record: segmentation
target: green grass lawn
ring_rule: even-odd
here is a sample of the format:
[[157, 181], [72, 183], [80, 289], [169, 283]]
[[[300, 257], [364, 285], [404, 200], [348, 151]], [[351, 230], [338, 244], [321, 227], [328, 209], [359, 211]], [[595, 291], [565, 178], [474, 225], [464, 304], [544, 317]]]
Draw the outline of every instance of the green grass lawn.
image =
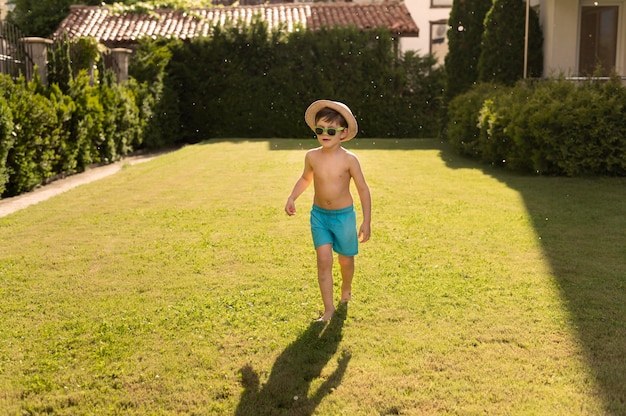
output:
[[436, 140], [355, 140], [347, 144], [359, 157], [373, 196], [373, 235], [357, 258], [352, 302], [327, 325], [312, 322], [322, 310], [308, 220], [312, 188], [300, 197], [295, 218], [282, 212], [286, 198], [302, 169], [305, 149], [316, 145], [313, 140], [214, 141], [186, 147], [142, 164], [127, 167], [118, 174], [77, 188], [0, 220], [0, 413], [9, 415], [174, 414], [217, 415], [575, 415], [626, 415], [626, 180], [618, 178], [576, 179], [522, 176], [479, 165], [451, 154]]

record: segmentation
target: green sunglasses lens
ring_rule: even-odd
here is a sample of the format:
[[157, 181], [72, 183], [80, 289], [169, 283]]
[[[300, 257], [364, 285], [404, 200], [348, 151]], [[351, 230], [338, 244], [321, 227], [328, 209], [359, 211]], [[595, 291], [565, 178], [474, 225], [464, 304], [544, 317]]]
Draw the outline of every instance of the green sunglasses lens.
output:
[[338, 132], [336, 131], [341, 131], [345, 129], [346, 128], [340, 127], [342, 128], [328, 128], [316, 127], [315, 130], [314, 130], [317, 135], [320, 135], [324, 133], [325, 131], [329, 136], [333, 136]]

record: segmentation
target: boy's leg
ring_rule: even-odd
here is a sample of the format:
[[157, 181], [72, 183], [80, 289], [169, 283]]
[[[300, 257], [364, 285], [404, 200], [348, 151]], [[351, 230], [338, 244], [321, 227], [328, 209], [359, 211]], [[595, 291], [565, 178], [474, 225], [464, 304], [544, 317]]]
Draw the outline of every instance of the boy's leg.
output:
[[316, 248], [318, 273], [318, 281], [324, 306], [324, 313], [320, 319], [322, 321], [326, 321], [331, 318], [335, 310], [333, 302], [333, 280], [332, 273], [333, 259], [332, 244], [324, 244]]
[[340, 265], [342, 278], [342, 289], [341, 302], [347, 302], [351, 300], [351, 286], [354, 274], [355, 269], [354, 256], [348, 256], [338, 255], [338, 261]]

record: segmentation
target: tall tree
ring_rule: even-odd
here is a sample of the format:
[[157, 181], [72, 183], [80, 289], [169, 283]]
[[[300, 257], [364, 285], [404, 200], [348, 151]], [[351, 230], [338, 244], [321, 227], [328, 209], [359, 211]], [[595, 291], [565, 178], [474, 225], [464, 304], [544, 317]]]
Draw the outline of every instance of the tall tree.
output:
[[17, 26], [25, 36], [49, 37], [54, 31], [62, 20], [68, 15], [69, 11], [70, 5], [77, 3], [91, 5], [97, 5], [102, 3], [102, 1], [94, 0], [12, 0], [11, 3], [15, 6], [13, 10], [8, 13], [7, 20]]
[[484, 27], [484, 19], [492, 4], [492, 0], [454, 0], [449, 19], [448, 39], [449, 51], [445, 59], [446, 83], [446, 102], [469, 89], [478, 80], [478, 63], [481, 51], [481, 43]]
[[[495, 0], [491, 9], [487, 14], [485, 21], [485, 28], [482, 40], [482, 48], [478, 66], [479, 70], [479, 80], [486, 82], [491, 81], [506, 85], [512, 85], [518, 80], [523, 78], [524, 68], [526, 6], [524, 1], [518, 0]], [[528, 77], [538, 77], [542, 75], [543, 61], [543, 37], [536, 11], [531, 8], [529, 19], [528, 70]]]

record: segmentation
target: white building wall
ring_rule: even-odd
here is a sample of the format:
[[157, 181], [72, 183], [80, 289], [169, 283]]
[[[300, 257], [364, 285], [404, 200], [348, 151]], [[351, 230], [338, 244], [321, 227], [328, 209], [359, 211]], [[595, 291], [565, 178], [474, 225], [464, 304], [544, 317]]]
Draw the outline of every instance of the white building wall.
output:
[[577, 44], [579, 11], [578, 0], [543, 0], [540, 6], [540, 20], [544, 37], [544, 77], [558, 76], [562, 74], [566, 76], [572, 76], [576, 74], [576, 70]]
[[[432, 53], [438, 60], [440, 64], [444, 64], [444, 59], [448, 49], [446, 33], [447, 25], [447, 21], [451, 10], [452, 0], [404, 0], [404, 3], [409, 11], [419, 30], [419, 37], [405, 37], [401, 39], [399, 45], [401, 52], [412, 50], [421, 55]], [[359, 3], [380, 2], [385, 0], [352, 0]], [[438, 23], [433, 29], [431, 35], [431, 25]], [[438, 5], [451, 5], [443, 7]]]
[[626, 76], [626, 0], [541, 0], [539, 9], [540, 19], [544, 36], [544, 77], [553, 77], [561, 75], [568, 76], [578, 76], [578, 71], [580, 24], [580, 12], [582, 5], [590, 6], [595, 5], [618, 5], [620, 12], [618, 26], [618, 37], [616, 63], [616, 71], [618, 75]]
[[447, 23], [450, 13], [451, 7], [441, 7], [435, 6], [441, 4], [452, 4], [452, 0], [447, 1], [437, 0], [403, 0], [419, 30], [419, 37], [415, 38], [407, 38], [403, 40], [400, 46], [402, 51], [411, 50], [415, 50], [421, 55], [432, 53], [438, 60], [440, 64], [443, 64], [448, 49], [446, 32], [447, 28]]

